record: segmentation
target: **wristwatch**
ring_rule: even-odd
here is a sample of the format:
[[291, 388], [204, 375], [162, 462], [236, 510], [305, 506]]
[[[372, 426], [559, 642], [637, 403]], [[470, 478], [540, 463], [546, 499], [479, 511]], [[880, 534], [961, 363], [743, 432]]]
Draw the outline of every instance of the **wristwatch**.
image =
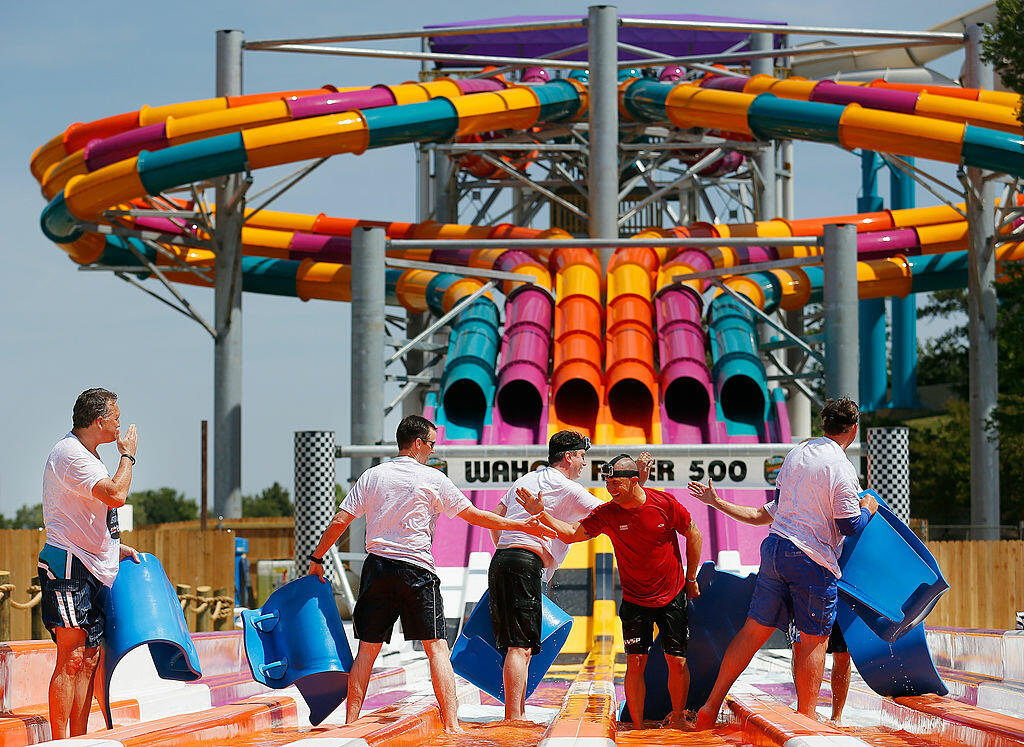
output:
[[323, 565], [324, 563], [324, 558], [315, 556], [312, 552], [307, 557], [307, 559], [318, 564]]

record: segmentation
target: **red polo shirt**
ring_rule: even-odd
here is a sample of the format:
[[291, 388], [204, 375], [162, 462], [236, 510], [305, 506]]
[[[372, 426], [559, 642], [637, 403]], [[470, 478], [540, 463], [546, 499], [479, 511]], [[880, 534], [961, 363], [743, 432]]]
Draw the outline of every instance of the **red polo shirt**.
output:
[[619, 571], [624, 600], [646, 607], [662, 607], [676, 597], [685, 585], [685, 576], [676, 533], [684, 533], [689, 529], [692, 519], [688, 511], [667, 492], [643, 487], [647, 500], [642, 506], [626, 509], [613, 502], [604, 503], [579, 522], [590, 538], [606, 533], [612, 542]]

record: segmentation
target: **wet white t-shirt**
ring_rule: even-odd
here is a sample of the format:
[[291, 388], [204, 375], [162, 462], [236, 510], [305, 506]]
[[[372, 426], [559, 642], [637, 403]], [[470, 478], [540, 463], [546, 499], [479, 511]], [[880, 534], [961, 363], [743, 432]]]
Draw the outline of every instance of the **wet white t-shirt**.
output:
[[818, 564], [830, 570], [838, 579], [842, 576], [837, 562], [842, 551], [843, 537], [835, 523], [836, 519], [857, 517], [860, 513], [859, 493], [860, 489], [857, 473], [840, 445], [830, 438], [820, 437], [800, 443], [787, 456], [776, 479], [777, 498], [764, 507], [773, 516], [770, 532], [788, 539]]
[[[530, 515], [515, 498], [518, 487], [525, 487], [534, 494], [541, 493], [545, 508], [551, 516], [567, 523], [572, 524], [585, 517], [602, 502], [578, 483], [568, 478], [559, 470], [549, 466], [541, 468], [520, 477], [499, 501], [506, 507], [506, 518], [522, 520], [529, 519]], [[544, 563], [544, 580], [550, 582], [554, 572], [564, 560], [568, 552], [568, 545], [557, 539], [539, 538], [519, 531], [505, 530], [500, 533], [497, 545], [499, 549], [514, 546], [533, 548], [539, 551]]]
[[368, 553], [413, 564], [435, 573], [436, 569], [431, 547], [437, 516], [443, 513], [451, 518], [473, 504], [445, 474], [434, 468], [423, 465], [411, 457], [401, 456], [364, 471], [339, 507], [355, 517], [366, 516], [366, 549]]
[[42, 492], [43, 517], [47, 543], [68, 552], [79, 559], [97, 579], [107, 586], [111, 586], [117, 573], [120, 541], [112, 537], [108, 521], [108, 506], [92, 496], [92, 488], [101, 480], [110, 476], [101, 460], [92, 454], [73, 433], [69, 433], [53, 447], [44, 469]]

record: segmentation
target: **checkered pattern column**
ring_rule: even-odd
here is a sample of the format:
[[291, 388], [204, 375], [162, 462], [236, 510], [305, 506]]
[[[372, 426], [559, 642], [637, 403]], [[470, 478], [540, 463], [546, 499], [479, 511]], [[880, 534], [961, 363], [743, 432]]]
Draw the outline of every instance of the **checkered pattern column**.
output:
[[867, 429], [868, 467], [868, 485], [882, 496], [896, 515], [904, 522], [908, 522], [910, 517], [909, 466], [909, 427], [878, 427]]
[[[294, 433], [295, 495], [295, 519], [294, 523], [295, 549], [295, 571], [297, 576], [305, 573], [309, 562], [307, 557], [315, 548], [324, 530], [336, 512], [335, 501], [335, 433], [331, 431], [299, 431]], [[324, 568], [333, 579], [337, 572], [328, 557]]]

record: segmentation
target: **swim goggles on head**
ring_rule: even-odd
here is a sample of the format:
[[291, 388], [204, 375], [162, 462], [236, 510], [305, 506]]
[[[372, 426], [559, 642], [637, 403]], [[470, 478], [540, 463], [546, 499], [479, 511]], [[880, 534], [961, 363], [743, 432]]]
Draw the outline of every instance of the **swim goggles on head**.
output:
[[628, 454], [623, 453], [618, 455], [609, 461], [601, 465], [599, 472], [600, 477], [605, 480], [617, 477], [639, 477], [639, 471], [635, 469], [615, 469], [615, 464], [621, 460], [630, 458]]

